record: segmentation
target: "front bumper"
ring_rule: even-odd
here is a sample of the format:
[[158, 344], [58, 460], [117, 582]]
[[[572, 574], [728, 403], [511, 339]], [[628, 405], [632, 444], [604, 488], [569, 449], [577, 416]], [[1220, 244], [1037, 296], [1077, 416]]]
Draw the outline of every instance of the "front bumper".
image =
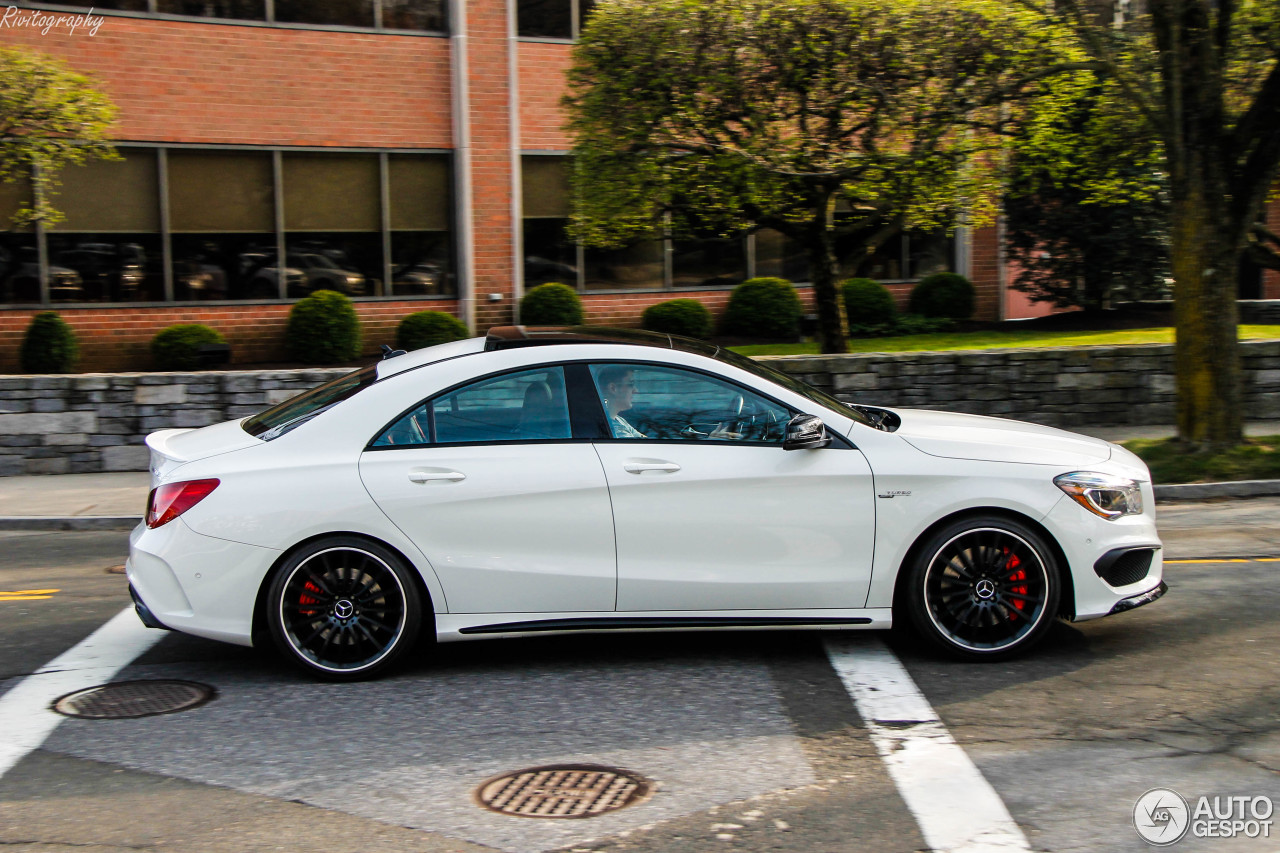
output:
[[1156, 588], [1132, 597], [1121, 600], [1111, 610], [1109, 615], [1128, 611], [1152, 602], [1163, 596], [1168, 590], [1167, 582], [1161, 581]]
[[[1153, 511], [1112, 521], [1093, 515], [1064, 495], [1042, 521], [1062, 548], [1070, 568], [1074, 599], [1069, 615], [1073, 621], [1086, 621], [1129, 609], [1159, 598], [1161, 591], [1137, 604], [1121, 606], [1126, 601], [1142, 598], [1158, 590], [1163, 584], [1162, 547], [1158, 535]], [[1151, 556], [1148, 570], [1140, 576], [1125, 576], [1107, 570], [1116, 557], [1129, 552], [1149, 552]], [[1143, 483], [1144, 506], [1154, 507], [1154, 499], [1149, 483]], [[1115, 580], [1122, 576], [1128, 582], [1113, 586], [1101, 574]]]

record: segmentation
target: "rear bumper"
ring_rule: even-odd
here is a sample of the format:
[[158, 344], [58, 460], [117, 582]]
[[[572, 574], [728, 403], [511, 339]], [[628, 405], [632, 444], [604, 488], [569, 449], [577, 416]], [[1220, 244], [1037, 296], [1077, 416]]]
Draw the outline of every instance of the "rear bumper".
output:
[[205, 536], [193, 530], [180, 518], [152, 530], [141, 524], [132, 532], [126, 570], [134, 601], [144, 624], [241, 645], [252, 645], [253, 614], [261, 584], [280, 554], [277, 550]]

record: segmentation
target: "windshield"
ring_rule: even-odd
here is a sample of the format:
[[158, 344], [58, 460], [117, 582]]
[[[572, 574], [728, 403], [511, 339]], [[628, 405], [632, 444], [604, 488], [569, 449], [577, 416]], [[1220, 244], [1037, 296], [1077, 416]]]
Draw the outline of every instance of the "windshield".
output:
[[373, 364], [340, 377], [301, 394], [249, 418], [243, 422], [242, 428], [251, 435], [268, 441], [283, 435], [334, 405], [353, 396], [377, 380], [377, 365]]
[[762, 362], [747, 357], [723, 347], [718, 347], [713, 357], [764, 378], [839, 414], [870, 426], [875, 426], [866, 415], [828, 394]]

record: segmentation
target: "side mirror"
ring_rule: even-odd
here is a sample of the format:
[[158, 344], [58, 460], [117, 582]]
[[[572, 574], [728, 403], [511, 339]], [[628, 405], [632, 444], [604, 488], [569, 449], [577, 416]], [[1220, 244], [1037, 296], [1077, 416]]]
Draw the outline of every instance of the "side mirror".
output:
[[807, 414], [798, 414], [787, 423], [783, 445], [783, 450], [794, 450], [819, 448], [827, 446], [831, 441], [827, 434], [823, 421], [818, 416]]

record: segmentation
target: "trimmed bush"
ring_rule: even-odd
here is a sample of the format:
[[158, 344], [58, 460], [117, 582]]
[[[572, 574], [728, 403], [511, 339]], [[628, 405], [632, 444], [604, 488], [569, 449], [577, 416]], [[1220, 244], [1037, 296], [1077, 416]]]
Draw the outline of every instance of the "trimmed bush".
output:
[[211, 327], [201, 324], [180, 324], [165, 328], [154, 336], [150, 344], [150, 350], [156, 366], [161, 370], [176, 371], [197, 369], [202, 366], [199, 347], [206, 344], [226, 344], [225, 338]]
[[721, 323], [725, 334], [737, 336], [794, 340], [798, 337], [802, 312], [800, 299], [793, 285], [784, 279], [764, 277], [747, 280], [734, 289]]
[[291, 309], [286, 330], [286, 346], [292, 357], [299, 361], [316, 364], [350, 362], [360, 355], [361, 333], [359, 320], [351, 301], [344, 295], [332, 290], [319, 290], [302, 299]]
[[580, 298], [574, 289], [566, 285], [557, 283], [546, 283], [535, 287], [528, 291], [521, 301], [521, 322], [526, 325], [571, 326], [583, 324], [584, 314]]
[[975, 305], [975, 293], [973, 285], [966, 277], [955, 273], [936, 273], [921, 280], [912, 291], [909, 300], [909, 311], [928, 317], [943, 317], [958, 320], [965, 320], [972, 316]]
[[646, 330], [702, 339], [709, 337], [712, 329], [712, 314], [700, 301], [685, 298], [665, 301], [648, 307], [642, 314], [641, 327]]
[[956, 322], [950, 318], [940, 317], [927, 317], [916, 314], [907, 313], [898, 316], [895, 321], [895, 325], [892, 334], [901, 336], [908, 335], [929, 334], [953, 330]]
[[395, 340], [396, 348], [410, 351], [462, 339], [469, 337], [469, 332], [465, 324], [449, 313], [437, 311], [421, 311], [407, 315], [398, 325]]
[[897, 312], [893, 296], [885, 286], [873, 280], [864, 278], [854, 278], [845, 282], [842, 287], [843, 298], [847, 317], [851, 330], [858, 328], [879, 328], [891, 326], [894, 322]]
[[69, 373], [79, 355], [76, 337], [69, 325], [54, 311], [37, 313], [29, 324], [20, 351], [20, 362], [24, 371], [30, 373]]

